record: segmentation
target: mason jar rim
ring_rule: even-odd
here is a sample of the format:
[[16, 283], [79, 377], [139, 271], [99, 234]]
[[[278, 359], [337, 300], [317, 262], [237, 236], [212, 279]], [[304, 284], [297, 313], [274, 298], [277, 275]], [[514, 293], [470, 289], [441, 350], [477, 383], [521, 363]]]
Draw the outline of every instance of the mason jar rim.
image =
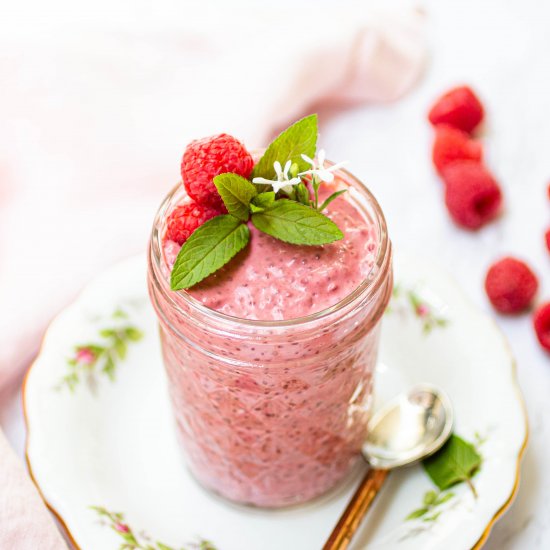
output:
[[[157, 280], [166, 299], [178, 310], [183, 310], [174, 298], [175, 294], [191, 309], [205, 316], [223, 323], [261, 329], [267, 329], [297, 327], [305, 327], [322, 320], [346, 308], [359, 298], [369, 298], [373, 296], [384, 282], [391, 264], [391, 242], [388, 235], [386, 221], [380, 205], [374, 196], [361, 180], [345, 169], [341, 168], [335, 171], [335, 175], [340, 175], [350, 188], [359, 192], [372, 208], [374, 216], [372, 221], [375, 223], [379, 239], [375, 262], [363, 280], [357, 287], [338, 302], [320, 311], [300, 317], [280, 320], [270, 320], [248, 319], [229, 315], [206, 306], [185, 290], [174, 291], [170, 289], [169, 280], [164, 274], [162, 263], [163, 250], [161, 227], [164, 227], [162, 223], [170, 208], [174, 197], [181, 188], [181, 182], [174, 186], [164, 199], [155, 216], [151, 233], [148, 257], [152, 274]], [[361, 202], [354, 200], [353, 204], [364, 210]], [[327, 160], [325, 164], [330, 166], [334, 164]]]

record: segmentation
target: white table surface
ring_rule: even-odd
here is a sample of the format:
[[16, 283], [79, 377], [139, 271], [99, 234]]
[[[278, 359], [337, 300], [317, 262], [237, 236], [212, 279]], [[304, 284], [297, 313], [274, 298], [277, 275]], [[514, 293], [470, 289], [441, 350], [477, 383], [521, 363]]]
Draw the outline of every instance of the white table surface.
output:
[[[320, 140], [333, 159], [350, 159], [350, 169], [367, 182], [381, 203], [386, 214], [395, 248], [438, 259], [455, 276], [472, 300], [481, 308], [492, 313], [483, 290], [483, 278], [489, 263], [502, 254], [515, 254], [528, 260], [538, 273], [540, 281], [539, 301], [550, 300], [550, 255], [544, 247], [543, 233], [550, 224], [550, 204], [545, 190], [550, 179], [550, 3], [536, 0], [461, 0], [426, 0], [418, 3], [427, 13], [432, 58], [423, 81], [406, 99], [394, 105], [355, 109], [326, 119]], [[487, 163], [501, 182], [506, 198], [506, 211], [499, 221], [476, 233], [459, 230], [450, 222], [442, 201], [442, 186], [433, 172], [430, 161], [431, 129], [425, 119], [425, 113], [432, 99], [449, 86], [462, 82], [469, 83], [479, 92], [487, 108], [487, 122], [483, 136]], [[512, 507], [495, 527], [486, 547], [491, 550], [550, 548], [550, 356], [541, 351], [535, 338], [530, 314], [507, 320], [496, 315], [497, 322], [506, 334], [517, 359], [520, 384], [524, 393], [530, 421], [530, 441], [522, 466], [520, 491]], [[2, 420], [12, 444], [23, 454], [24, 426], [17, 397]], [[325, 0], [316, 6], [330, 4]]]

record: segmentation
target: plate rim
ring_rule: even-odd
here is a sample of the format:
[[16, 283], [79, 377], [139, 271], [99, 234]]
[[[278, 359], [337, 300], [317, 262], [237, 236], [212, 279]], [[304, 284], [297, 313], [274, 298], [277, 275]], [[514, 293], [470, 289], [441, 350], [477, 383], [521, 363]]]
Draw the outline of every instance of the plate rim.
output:
[[[22, 408], [26, 431], [25, 436], [24, 457], [29, 475], [42, 500], [61, 528], [62, 532], [76, 550], [84, 550], [76, 541], [61, 513], [49, 502], [44, 493], [34, 474], [29, 454], [29, 442], [31, 437], [30, 424], [27, 408], [27, 386], [28, 380], [42, 353], [52, 326], [64, 312], [78, 304], [87, 289], [95, 283], [97, 279], [115, 267], [143, 256], [143, 254], [137, 254], [121, 259], [102, 270], [88, 281], [70, 302], [60, 309], [50, 320], [41, 338], [39, 349], [24, 376], [21, 393]], [[489, 321], [500, 335], [505, 346], [505, 351], [511, 361], [511, 379], [523, 416], [525, 431], [525, 436], [516, 458], [516, 472], [514, 484], [508, 497], [493, 515], [471, 550], [479, 550], [483, 547], [496, 523], [510, 507], [518, 493], [521, 475], [521, 465], [530, 437], [528, 413], [517, 375], [517, 362], [507, 338], [495, 320], [486, 312], [480, 308], [464, 295], [464, 299], [480, 316]], [[452, 276], [444, 268], [440, 267], [440, 271], [457, 286], [460, 291], [464, 294], [460, 287]]]

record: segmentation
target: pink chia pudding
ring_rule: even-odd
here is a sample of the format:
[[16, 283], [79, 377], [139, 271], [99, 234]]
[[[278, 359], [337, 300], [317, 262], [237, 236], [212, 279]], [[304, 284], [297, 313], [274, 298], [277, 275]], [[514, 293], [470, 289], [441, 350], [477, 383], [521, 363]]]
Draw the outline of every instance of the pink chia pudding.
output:
[[201, 484], [234, 501], [265, 507], [279, 507], [307, 501], [329, 490], [344, 478], [359, 458], [366, 431], [379, 336], [380, 319], [388, 301], [392, 287], [391, 250], [381, 209], [366, 188], [349, 173], [337, 170], [333, 183], [320, 186], [321, 199], [336, 189], [349, 189], [330, 204], [324, 213], [338, 225], [345, 238], [322, 246], [301, 246], [285, 243], [257, 230], [249, 221], [250, 245], [218, 271], [187, 291], [170, 291], [170, 273], [181, 245], [166, 238], [166, 219], [175, 207], [189, 200], [182, 185], [171, 192], [157, 214], [151, 242], [148, 279], [151, 298], [159, 318], [163, 357], [179, 435], [190, 469]]
[[[250, 225], [251, 236], [250, 246], [233, 261], [188, 291], [191, 296], [207, 307], [233, 317], [252, 320], [287, 320], [307, 316], [331, 307], [353, 292], [368, 276], [374, 266], [378, 249], [378, 236], [376, 230], [349, 201], [338, 197], [325, 212], [345, 234], [345, 239], [325, 246], [299, 247], [273, 238]], [[163, 239], [164, 264], [171, 270], [181, 246], [172, 241]], [[325, 187], [319, 192], [322, 201], [332, 190]]]

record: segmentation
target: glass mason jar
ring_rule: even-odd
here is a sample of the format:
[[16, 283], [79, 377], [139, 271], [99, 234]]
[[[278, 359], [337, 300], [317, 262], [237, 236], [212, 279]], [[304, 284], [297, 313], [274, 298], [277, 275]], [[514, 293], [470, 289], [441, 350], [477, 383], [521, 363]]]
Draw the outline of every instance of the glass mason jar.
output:
[[359, 180], [343, 170], [337, 174], [350, 188], [347, 197], [374, 227], [379, 237], [374, 266], [368, 276], [352, 293], [332, 307], [305, 317], [280, 321], [262, 321], [234, 318], [208, 308], [184, 291], [170, 291], [169, 272], [162, 249], [165, 216], [184, 198], [184, 188], [180, 184], [168, 195], [156, 215], [150, 243], [148, 266], [149, 293], [160, 323], [161, 345], [178, 432], [191, 471], [202, 484], [233, 501], [267, 507], [278, 507], [307, 501], [329, 490], [346, 475], [357, 461], [366, 433], [381, 319], [392, 290], [391, 247], [383, 214], [375, 198]]

